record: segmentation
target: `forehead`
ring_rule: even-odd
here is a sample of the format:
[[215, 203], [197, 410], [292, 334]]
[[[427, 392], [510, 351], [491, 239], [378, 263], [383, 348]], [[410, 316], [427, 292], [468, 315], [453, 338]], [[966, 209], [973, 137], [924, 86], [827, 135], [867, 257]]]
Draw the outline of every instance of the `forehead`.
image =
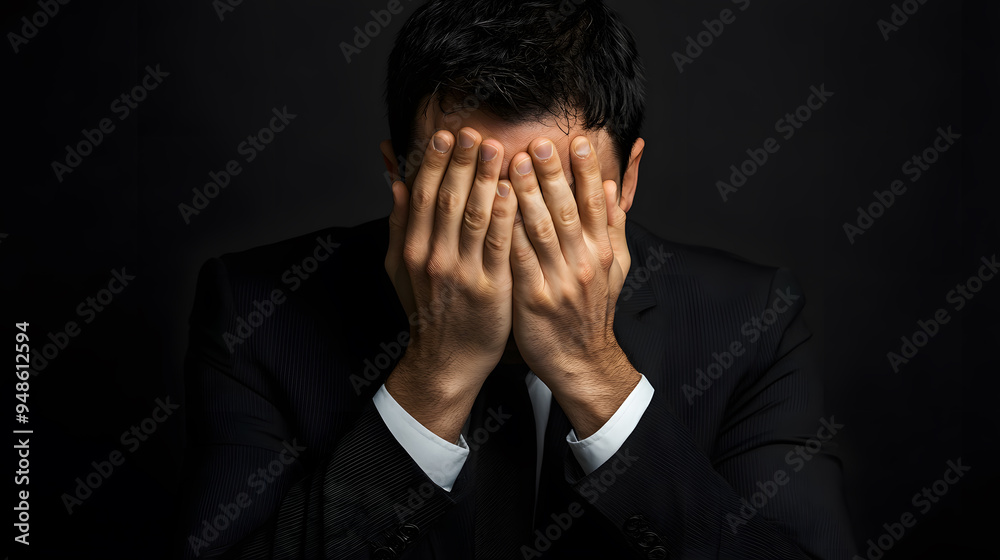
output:
[[609, 136], [605, 130], [587, 130], [581, 127], [572, 118], [551, 116], [540, 119], [530, 119], [517, 123], [506, 122], [481, 109], [465, 107], [448, 101], [441, 103], [431, 100], [425, 103], [426, 107], [416, 127], [418, 145], [424, 145], [437, 130], [449, 130], [454, 136], [464, 127], [474, 128], [484, 140], [493, 139], [504, 146], [501, 179], [508, 179], [508, 168], [512, 159], [516, 154], [527, 151], [529, 143], [536, 138], [543, 137], [553, 141], [565, 172], [571, 183], [569, 148], [572, 140], [579, 135], [587, 135], [598, 154], [604, 178], [618, 180], [618, 165]]

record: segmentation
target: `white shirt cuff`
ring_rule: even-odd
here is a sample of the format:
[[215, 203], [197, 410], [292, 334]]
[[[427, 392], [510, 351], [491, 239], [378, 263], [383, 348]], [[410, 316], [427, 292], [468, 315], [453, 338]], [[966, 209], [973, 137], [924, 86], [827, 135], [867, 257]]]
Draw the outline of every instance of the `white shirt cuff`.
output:
[[469, 454], [469, 448], [461, 433], [457, 445], [446, 441], [432, 432], [412, 417], [388, 392], [383, 384], [374, 397], [373, 402], [388, 429], [403, 448], [428, 477], [432, 481], [446, 491], [450, 492]]
[[643, 375], [640, 381], [612, 417], [596, 432], [584, 440], [578, 440], [574, 430], [570, 431], [566, 438], [570, 448], [586, 475], [590, 474], [612, 457], [620, 448], [638, 424], [652, 399], [655, 390]]

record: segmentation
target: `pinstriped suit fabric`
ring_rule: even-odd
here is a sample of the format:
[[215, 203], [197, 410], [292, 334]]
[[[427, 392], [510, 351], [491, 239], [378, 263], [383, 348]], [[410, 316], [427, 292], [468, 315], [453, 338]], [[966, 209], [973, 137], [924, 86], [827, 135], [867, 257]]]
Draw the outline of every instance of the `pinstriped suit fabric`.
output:
[[[666, 243], [631, 221], [626, 227], [633, 264], [617, 308], [614, 332], [630, 360], [655, 388], [653, 401], [618, 455], [586, 478], [569, 452], [545, 461], [535, 524], [521, 542], [497, 526], [496, 512], [521, 511], [504, 477], [481, 476], [489, 470], [471, 454], [451, 494], [431, 483], [386, 429], [370, 400], [404, 350], [409, 325], [382, 268], [388, 228], [385, 218], [354, 228], [337, 228], [210, 261], [202, 270], [191, 323], [191, 341], [186, 372], [189, 437], [185, 485], [187, 505], [176, 542], [188, 559], [223, 554], [239, 558], [796, 558], [847, 558], [853, 550], [841, 489], [839, 463], [828, 444], [800, 464], [788, 455], [814, 438], [824, 418], [821, 369], [810, 357], [809, 335], [800, 316], [805, 297], [788, 271], [749, 264], [721, 252]], [[524, 438], [492, 437], [482, 445], [533, 458], [534, 436]], [[285, 274], [322, 245], [337, 247], [306, 279]], [[244, 492], [252, 502], [210, 540], [217, 515]], [[745, 505], [780, 472], [785, 482], [758, 508]], [[498, 397], [485, 387], [476, 404], [481, 408]], [[264, 315], [275, 289], [285, 297]], [[286, 465], [295, 446], [306, 448]], [[510, 412], [531, 417], [530, 407]], [[526, 528], [532, 520], [507, 520]]]

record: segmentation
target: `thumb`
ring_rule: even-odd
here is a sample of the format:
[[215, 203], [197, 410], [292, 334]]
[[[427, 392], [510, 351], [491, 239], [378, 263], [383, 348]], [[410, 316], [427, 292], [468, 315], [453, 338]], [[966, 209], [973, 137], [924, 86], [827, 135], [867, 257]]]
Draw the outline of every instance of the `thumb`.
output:
[[616, 262], [621, 266], [622, 280], [627, 275], [631, 261], [625, 230], [626, 214], [618, 204], [617, 199], [617, 184], [611, 180], [603, 182], [607, 204], [608, 232]]
[[394, 181], [391, 186], [391, 190], [393, 201], [393, 207], [388, 219], [390, 232], [388, 248], [385, 261], [386, 271], [392, 276], [402, 261], [403, 248], [407, 226], [409, 205], [409, 192], [404, 182]]

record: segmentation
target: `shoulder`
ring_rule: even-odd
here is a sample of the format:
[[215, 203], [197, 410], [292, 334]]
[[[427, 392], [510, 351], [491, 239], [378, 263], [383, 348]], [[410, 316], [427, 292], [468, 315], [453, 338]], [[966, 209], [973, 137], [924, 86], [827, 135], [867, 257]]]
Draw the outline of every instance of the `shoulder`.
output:
[[[388, 283], [383, 265], [388, 239], [388, 225], [386, 217], [350, 227], [330, 227], [269, 244], [210, 258], [201, 266], [191, 319], [217, 317], [221, 319], [245, 314], [253, 309], [255, 302], [266, 306], [268, 301], [281, 305], [288, 297], [300, 302], [305, 308], [314, 309], [340, 302], [358, 302], [378, 296]], [[350, 294], [350, 298], [342, 298], [337, 294]]]
[[386, 218], [381, 218], [350, 227], [330, 227], [273, 243], [222, 255], [218, 259], [225, 267], [231, 277], [247, 278], [279, 276], [296, 266], [300, 268], [326, 268], [328, 260], [343, 261], [345, 257], [361, 255], [370, 257], [372, 252], [383, 251], [376, 260], [384, 259], [384, 250], [388, 240], [388, 227]]
[[625, 286], [639, 292], [648, 283], [657, 303], [674, 309], [681, 308], [692, 310], [697, 315], [714, 312], [726, 315], [734, 313], [744, 316], [758, 315], [776, 298], [792, 302], [797, 310], [805, 303], [802, 291], [795, 277], [787, 268], [756, 263], [732, 253], [713, 248], [677, 243], [660, 237], [634, 221], [628, 223], [627, 234], [632, 263]]

